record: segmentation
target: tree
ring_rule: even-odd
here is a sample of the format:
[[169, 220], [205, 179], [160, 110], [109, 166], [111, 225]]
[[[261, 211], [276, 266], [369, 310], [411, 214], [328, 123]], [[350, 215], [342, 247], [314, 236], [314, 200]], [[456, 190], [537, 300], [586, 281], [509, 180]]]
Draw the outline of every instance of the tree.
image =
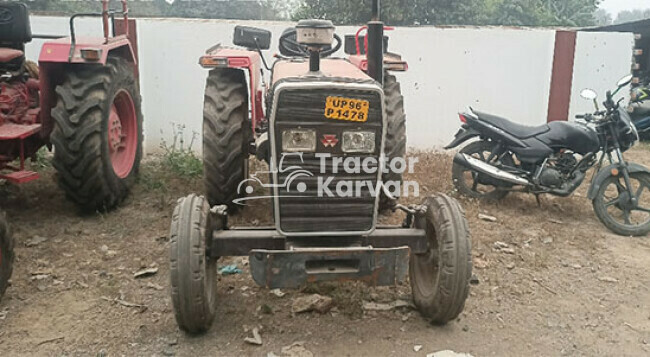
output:
[[636, 9], [634, 10], [628, 10], [620, 12], [614, 22], [616, 24], [641, 20], [650, 18], [650, 9], [642, 10]]
[[595, 24], [599, 26], [605, 26], [610, 25], [613, 23], [613, 19], [611, 14], [607, 11], [601, 8], [597, 10], [594, 13]]
[[[171, 17], [209, 18], [232, 19], [254, 19], [277, 20], [289, 17], [290, 11], [289, 5], [291, 0], [278, 1], [268, 0], [241, 1], [237, 0], [204, 1], [182, 0], [151, 0], [137, 1], [129, 0], [129, 13], [133, 16]], [[42, 12], [62, 14], [70, 14], [78, 12], [101, 12], [101, 5], [99, 1], [72, 1], [48, 0], [28, 1], [28, 6], [32, 12]], [[108, 5], [112, 8], [121, 8], [118, 1], [111, 1]]]
[[594, 12], [597, 10], [599, 0], [497, 0], [492, 3], [490, 8], [491, 12], [492, 25], [542, 26], [562, 26], [577, 27], [590, 26], [595, 24]]
[[[432, 24], [437, 25], [506, 25], [529, 26], [589, 26], [595, 23], [593, 15], [600, 0], [382, 0], [383, 19], [388, 23], [394, 25]], [[293, 19], [310, 18], [328, 18], [339, 24], [358, 24], [367, 22], [370, 16], [370, 8], [371, 0], [303, 0], [300, 6], [294, 14]]]
[[[477, 23], [477, 19], [482, 16], [483, 5], [484, 1], [466, 0], [382, 0], [382, 19], [390, 25], [403, 25], [454, 24]], [[360, 24], [365, 23], [370, 19], [372, 0], [303, 0], [292, 16], [294, 20], [309, 18], [324, 18], [332, 20], [335, 24]]]

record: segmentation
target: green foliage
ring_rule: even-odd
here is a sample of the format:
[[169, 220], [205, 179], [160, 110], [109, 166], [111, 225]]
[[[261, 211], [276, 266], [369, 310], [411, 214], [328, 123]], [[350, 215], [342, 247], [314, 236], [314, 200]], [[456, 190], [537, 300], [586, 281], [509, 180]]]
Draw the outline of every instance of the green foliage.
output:
[[492, 17], [496, 24], [503, 25], [536, 26], [568, 26], [573, 27], [590, 26], [595, 24], [594, 12], [597, 10], [599, 0], [501, 0], [495, 2]]
[[[276, 20], [284, 18], [288, 16], [290, 2], [286, 1], [260, 0], [205, 0], [201, 1], [175, 0], [171, 4], [164, 0], [144, 0], [140, 1], [128, 1], [130, 16], [163, 17], [215, 18], [224, 19], [253, 19]], [[101, 12], [101, 3], [97, 1], [72, 1], [50, 0], [39, 0], [26, 2], [31, 11], [36, 11], [61, 14], [69, 14], [77, 12]], [[113, 0], [108, 5], [114, 9], [121, 9], [120, 2]]]
[[604, 26], [611, 25], [613, 21], [612, 15], [606, 10], [604, 9], [599, 9], [595, 11], [594, 15], [595, 25], [602, 26]]
[[169, 145], [164, 139], [160, 146], [163, 151], [163, 158], [162, 162], [165, 168], [180, 177], [187, 178], [191, 178], [200, 177], [203, 173], [203, 169], [202, 160], [198, 158], [192, 149], [193, 144], [199, 133], [193, 132], [189, 145], [185, 145], [184, 135], [185, 125], [180, 125], [172, 124], [173, 136], [173, 141]]
[[[393, 25], [506, 25], [529, 26], [586, 26], [594, 24], [594, 13], [600, 0], [436, 0], [383, 0], [382, 4], [383, 18], [386, 23]], [[294, 12], [293, 19], [310, 18], [328, 18], [339, 24], [359, 24], [367, 22], [370, 17], [371, 0], [302, 0], [300, 7]]]
[[41, 147], [34, 155], [31, 159], [31, 167], [38, 171], [42, 169], [50, 168], [52, 166], [51, 161], [51, 152], [45, 147]]
[[[484, 1], [468, 0], [382, 0], [382, 20], [391, 25], [411, 25], [450, 24], [465, 24], [476, 23], [483, 17]], [[306, 18], [327, 18], [338, 24], [364, 24], [370, 19], [372, 0], [303, 0], [292, 16], [294, 20]]]
[[633, 10], [628, 10], [620, 12], [614, 22], [616, 24], [637, 21], [645, 19], [650, 19], [650, 9], [642, 10], [637, 9]]
[[[392, 25], [507, 25], [530, 26], [587, 26], [596, 24], [595, 11], [600, 0], [382, 0], [383, 20]], [[369, 20], [372, 0], [205, 0], [201, 1], [183, 0], [175, 0], [170, 4], [164, 0], [145, 0], [143, 1], [129, 1], [130, 14], [134, 16], [237, 19], [257, 19], [274, 20], [290, 18], [295, 20], [307, 18], [327, 18], [338, 24], [363, 24]], [[41, 0], [28, 2], [31, 11], [53, 12], [63, 14], [78, 12], [98, 12], [101, 8], [99, 1], [78, 1]], [[118, 8], [119, 2], [111, 1], [111, 8]]]

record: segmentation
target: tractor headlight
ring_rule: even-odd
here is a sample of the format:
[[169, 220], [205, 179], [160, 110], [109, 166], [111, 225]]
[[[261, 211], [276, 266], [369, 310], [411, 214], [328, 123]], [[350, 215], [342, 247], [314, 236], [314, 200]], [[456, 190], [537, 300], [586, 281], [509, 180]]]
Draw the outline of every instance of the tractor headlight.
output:
[[375, 133], [368, 131], [350, 131], [346, 132], [343, 132], [342, 151], [348, 153], [371, 153], [375, 151]]
[[316, 148], [316, 134], [315, 130], [305, 129], [291, 129], [282, 131], [282, 148], [284, 152], [315, 152]]

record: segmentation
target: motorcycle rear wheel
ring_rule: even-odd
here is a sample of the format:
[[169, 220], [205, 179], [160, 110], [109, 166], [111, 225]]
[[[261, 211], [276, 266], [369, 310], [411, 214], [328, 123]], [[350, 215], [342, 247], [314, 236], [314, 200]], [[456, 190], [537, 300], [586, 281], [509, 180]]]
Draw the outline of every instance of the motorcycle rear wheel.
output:
[[[509, 192], [503, 188], [508, 188], [510, 184], [504, 183], [499, 186], [489, 185], [486, 175], [476, 172], [461, 165], [454, 163], [452, 169], [452, 178], [454, 185], [459, 192], [465, 196], [473, 198], [492, 200], [496, 201], [504, 198]], [[473, 142], [464, 147], [460, 152], [480, 160], [486, 161], [494, 149], [494, 143], [482, 140]], [[511, 157], [505, 157], [505, 164], [512, 165], [513, 163]], [[493, 159], [488, 163], [494, 163]]]
[[595, 213], [601, 222], [610, 230], [618, 235], [627, 236], [642, 236], [647, 235], [650, 231], [650, 191], [650, 175], [644, 172], [630, 173], [630, 179], [632, 186], [632, 190], [639, 203], [635, 206], [631, 204], [630, 198], [621, 175], [617, 176], [611, 176], [604, 181], [597, 191], [596, 196], [592, 202]]

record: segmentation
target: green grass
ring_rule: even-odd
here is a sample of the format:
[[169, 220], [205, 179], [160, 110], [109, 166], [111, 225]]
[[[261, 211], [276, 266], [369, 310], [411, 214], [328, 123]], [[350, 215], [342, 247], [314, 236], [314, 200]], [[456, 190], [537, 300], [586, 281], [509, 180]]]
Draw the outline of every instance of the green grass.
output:
[[[52, 161], [52, 154], [47, 147], [41, 147], [36, 153], [30, 160], [29, 165], [31, 169], [37, 171], [41, 171], [52, 167], [51, 159]], [[20, 163], [17, 161], [18, 165]]]
[[163, 165], [173, 173], [180, 177], [187, 178], [193, 178], [200, 177], [203, 173], [203, 167], [202, 160], [196, 156], [192, 148], [198, 133], [193, 131], [189, 144], [186, 145], [184, 137], [185, 125], [177, 125], [172, 123], [173, 133], [173, 140], [170, 144], [163, 140], [160, 146], [163, 152], [163, 158], [162, 156]]

